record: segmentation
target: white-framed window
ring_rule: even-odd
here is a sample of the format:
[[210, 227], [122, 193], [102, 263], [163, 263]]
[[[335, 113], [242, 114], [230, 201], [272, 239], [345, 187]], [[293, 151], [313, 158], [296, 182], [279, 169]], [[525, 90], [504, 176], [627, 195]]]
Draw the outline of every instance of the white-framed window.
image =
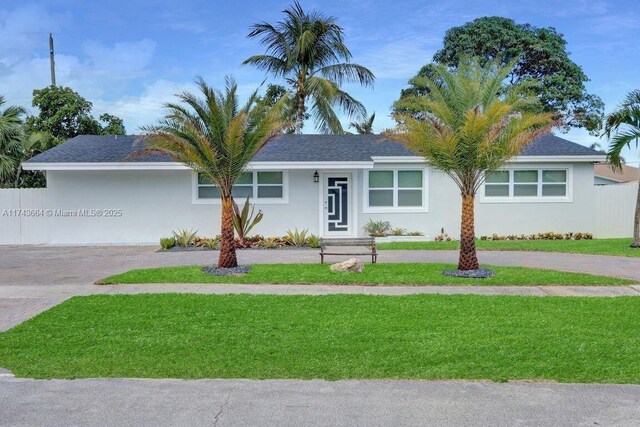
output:
[[568, 167], [524, 167], [503, 169], [487, 174], [485, 178], [484, 189], [481, 200], [488, 202], [524, 202], [547, 201], [557, 201], [562, 202], [571, 201], [571, 190], [572, 168]]
[[364, 213], [407, 211], [405, 212], [427, 211], [427, 168], [412, 168], [408, 167], [395, 169], [374, 169], [365, 171], [364, 182]]
[[[232, 190], [233, 199], [239, 200], [246, 199], [247, 195], [253, 202], [270, 203], [288, 203], [288, 176], [287, 171], [246, 171], [241, 174]], [[201, 174], [194, 173], [194, 195], [193, 199], [194, 203], [220, 203], [220, 192], [217, 186]]]

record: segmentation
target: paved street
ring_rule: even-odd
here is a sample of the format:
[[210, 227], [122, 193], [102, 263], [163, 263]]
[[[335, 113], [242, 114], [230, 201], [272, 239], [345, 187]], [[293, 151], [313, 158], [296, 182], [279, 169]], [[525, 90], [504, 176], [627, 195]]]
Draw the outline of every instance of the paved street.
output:
[[203, 380], [197, 381], [109, 379], [95, 380], [33, 380], [0, 378], [0, 426], [63, 425], [132, 426], [160, 425], [219, 426], [399, 426], [422, 425], [456, 426], [475, 425], [510, 426], [552, 426], [603, 425], [637, 426], [640, 419], [640, 385], [587, 385], [540, 383], [505, 383], [454, 381], [308, 381], [286, 380]]

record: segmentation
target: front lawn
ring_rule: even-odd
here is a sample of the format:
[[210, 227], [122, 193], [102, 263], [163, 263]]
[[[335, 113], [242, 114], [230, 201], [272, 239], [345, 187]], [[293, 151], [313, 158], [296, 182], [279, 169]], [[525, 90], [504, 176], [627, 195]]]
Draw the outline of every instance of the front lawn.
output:
[[97, 281], [102, 284], [145, 283], [208, 283], [275, 284], [297, 283], [310, 284], [314, 283], [386, 285], [559, 285], [623, 285], [634, 284], [631, 280], [602, 276], [518, 267], [510, 267], [488, 266], [497, 273], [493, 277], [485, 279], [469, 279], [448, 277], [441, 274], [443, 270], [456, 268], [451, 264], [407, 263], [366, 264], [364, 273], [331, 272], [328, 265], [312, 264], [253, 264], [249, 273], [244, 276], [215, 276], [203, 273], [201, 266], [170, 267], [133, 270]]
[[[498, 241], [482, 240], [477, 240], [476, 245], [479, 250], [510, 251], [527, 251], [558, 252], [636, 257], [640, 257], [640, 249], [629, 248], [632, 239], [623, 238], [617, 239], [571, 240], [518, 240], [514, 241], [502, 240]], [[457, 250], [460, 242], [454, 241], [445, 242], [427, 241], [425, 242], [391, 242], [378, 244], [378, 250]]]
[[335, 379], [364, 378], [538, 380], [574, 382], [640, 383], [640, 297], [603, 298], [415, 295], [398, 297], [354, 295], [303, 296], [247, 295], [141, 294], [128, 295], [76, 297], [0, 335], [0, 366], [11, 370], [19, 377], [58, 378], [132, 377], [143, 378], [266, 378]]

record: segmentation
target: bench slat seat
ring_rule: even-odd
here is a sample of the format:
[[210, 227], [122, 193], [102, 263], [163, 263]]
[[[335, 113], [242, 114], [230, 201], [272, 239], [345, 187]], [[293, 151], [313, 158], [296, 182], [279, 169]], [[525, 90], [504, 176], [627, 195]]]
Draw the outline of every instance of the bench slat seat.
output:
[[[375, 238], [370, 237], [368, 238], [320, 238], [320, 248], [321, 264], [325, 263], [323, 258], [327, 255], [371, 255], [373, 264], [377, 262], [377, 252]], [[330, 247], [361, 247], [362, 250], [357, 253], [355, 249], [349, 252], [331, 251], [326, 250]]]

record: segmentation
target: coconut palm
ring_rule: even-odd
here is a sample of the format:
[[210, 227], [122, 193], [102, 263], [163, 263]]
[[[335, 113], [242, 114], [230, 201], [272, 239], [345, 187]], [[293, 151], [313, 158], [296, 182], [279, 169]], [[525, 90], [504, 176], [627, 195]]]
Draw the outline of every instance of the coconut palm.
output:
[[146, 146], [135, 154], [160, 153], [167, 155], [205, 177], [219, 188], [222, 208], [221, 217], [221, 237], [218, 267], [225, 268], [232, 268], [237, 266], [234, 238], [232, 189], [238, 178], [256, 153], [278, 134], [285, 124], [281, 122], [280, 104], [270, 108], [255, 105], [256, 96], [255, 92], [244, 106], [240, 106], [237, 95], [237, 86], [233, 80], [228, 77], [224, 92], [210, 88], [202, 79], [198, 77], [196, 81], [203, 98], [187, 92], [177, 95], [181, 103], [168, 103], [163, 106], [167, 111], [164, 118], [155, 125], [142, 128], [149, 134], [145, 138]]
[[56, 140], [52, 135], [46, 132], [34, 132], [30, 134], [24, 134], [16, 140], [14, 156], [17, 166], [15, 173], [13, 187], [15, 188], [19, 188], [21, 184], [22, 170], [22, 163], [35, 155], [55, 146]]
[[[604, 133], [610, 141], [609, 149], [607, 153], [608, 160], [612, 165], [614, 169], [621, 169], [624, 160], [621, 154], [624, 148], [631, 148], [632, 142], [637, 149], [640, 138], [640, 90], [634, 90], [628, 94], [623, 103], [613, 112], [606, 117]], [[640, 181], [639, 184], [635, 214], [632, 248], [640, 248]]]
[[[26, 113], [22, 107], [10, 106], [0, 112], [0, 183], [5, 181], [13, 176], [18, 165], [16, 155], [22, 134], [22, 116]], [[0, 95], [0, 108], [6, 103], [4, 97]]]
[[339, 87], [344, 83], [358, 83], [364, 86], [372, 85], [375, 78], [372, 72], [363, 66], [351, 63], [351, 53], [344, 43], [344, 31], [336, 22], [336, 18], [325, 15], [317, 11], [305, 12], [297, 1], [284, 12], [285, 18], [274, 25], [265, 22], [253, 25], [248, 37], [260, 39], [261, 44], [266, 45], [266, 54], [255, 55], [245, 60], [242, 64], [250, 64], [279, 78], [283, 78], [293, 88], [291, 101], [295, 116], [294, 133], [301, 133], [307, 108], [307, 101], [311, 103], [308, 113], [313, 117], [317, 129], [324, 133], [345, 133], [334, 109], [337, 106], [350, 116], [362, 115], [366, 112], [363, 105]]
[[475, 61], [467, 61], [460, 64], [454, 71], [442, 65], [434, 66], [434, 78], [425, 78], [424, 82], [429, 88], [429, 94], [405, 100], [420, 108], [421, 113], [416, 115], [399, 114], [394, 117], [400, 123], [396, 129], [387, 132], [388, 137], [404, 142], [408, 147], [425, 158], [431, 165], [447, 174], [460, 189], [462, 200], [459, 270], [474, 270], [479, 268], [475, 245], [474, 212], [475, 196], [486, 174], [497, 170], [538, 136], [549, 131], [555, 123], [552, 113], [536, 113], [533, 106], [536, 101], [530, 97], [517, 86], [506, 87], [503, 82], [512, 70], [513, 65], [499, 67], [495, 62], [482, 67]]
[[364, 115], [361, 122], [354, 121], [350, 123], [350, 128], [354, 128], [358, 134], [373, 134], [373, 123], [375, 119], [375, 112], [368, 116]]

